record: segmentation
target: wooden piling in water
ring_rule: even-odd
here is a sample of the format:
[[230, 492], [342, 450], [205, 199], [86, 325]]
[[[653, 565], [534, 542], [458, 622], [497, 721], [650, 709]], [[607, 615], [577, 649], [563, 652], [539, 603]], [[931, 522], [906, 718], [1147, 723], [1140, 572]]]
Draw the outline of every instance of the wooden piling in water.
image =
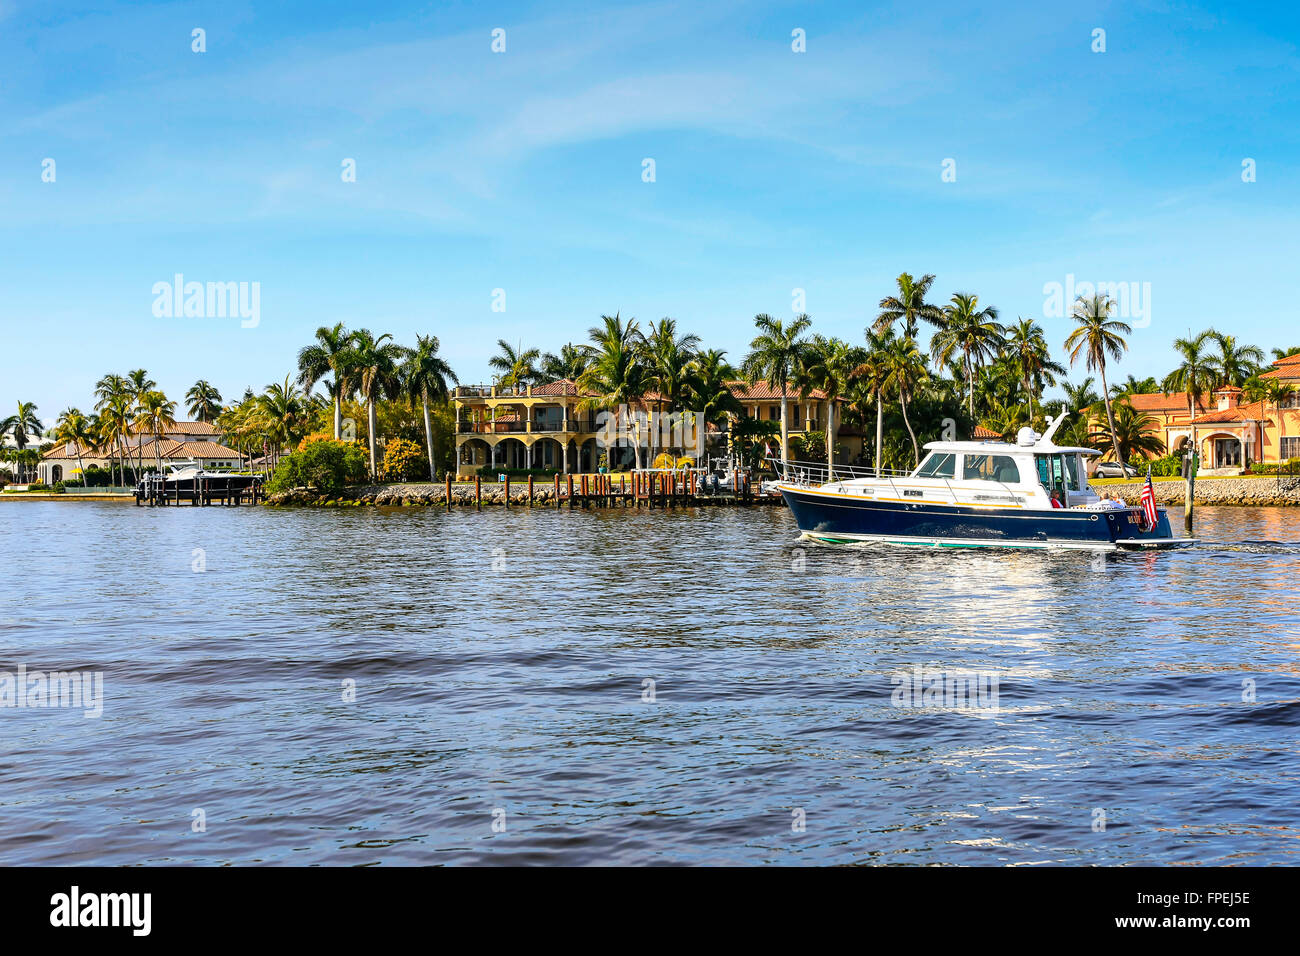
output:
[[482, 497], [481, 488], [481, 476], [477, 475], [475, 477], [475, 498], [476, 508], [481, 508], [481, 501]]
[[560, 506], [560, 474], [557, 472], [554, 477], [554, 499], [557, 510]]
[[569, 508], [573, 509], [573, 500], [574, 484], [573, 477], [571, 474], [567, 476], [567, 497]]
[[452, 503], [452, 479], [449, 471], [445, 476], [445, 506], [449, 511]]
[[510, 504], [510, 477], [508, 473], [504, 477], [504, 505], [508, 508]]
[[527, 494], [529, 507], [532, 507], [534, 503], [534, 477], [531, 473], [528, 477], [528, 489]]

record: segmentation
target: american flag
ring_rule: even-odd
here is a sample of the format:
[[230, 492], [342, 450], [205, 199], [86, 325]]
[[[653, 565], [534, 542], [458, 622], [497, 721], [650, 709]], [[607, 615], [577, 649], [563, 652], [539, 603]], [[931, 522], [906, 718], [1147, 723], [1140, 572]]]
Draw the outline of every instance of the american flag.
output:
[[1142, 490], [1140, 501], [1148, 531], [1156, 528], [1157, 518], [1157, 510], [1153, 486], [1152, 484], [1150, 467], [1149, 466], [1145, 484]]

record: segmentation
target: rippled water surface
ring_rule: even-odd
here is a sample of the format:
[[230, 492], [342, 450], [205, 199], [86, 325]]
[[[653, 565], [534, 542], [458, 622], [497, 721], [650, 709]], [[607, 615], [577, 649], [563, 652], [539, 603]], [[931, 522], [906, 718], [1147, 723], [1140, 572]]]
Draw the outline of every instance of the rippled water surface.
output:
[[[625, 512], [136, 508], [116, 503], [0, 501], [0, 671], [71, 669], [104, 673], [104, 716], [89, 720], [78, 710], [0, 708], [0, 863], [106, 864], [751, 863], [1067, 864], [1300, 862], [1297, 741], [1300, 736], [1300, 509], [1199, 509], [1197, 550], [1120, 556], [801, 545], [785, 509]], [[893, 706], [896, 676], [931, 672], [997, 675], [997, 709]]]

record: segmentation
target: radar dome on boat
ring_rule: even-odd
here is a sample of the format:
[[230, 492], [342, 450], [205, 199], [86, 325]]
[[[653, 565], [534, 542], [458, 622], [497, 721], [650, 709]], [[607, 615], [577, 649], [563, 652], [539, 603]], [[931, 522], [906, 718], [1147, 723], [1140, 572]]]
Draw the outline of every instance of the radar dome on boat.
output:
[[1030, 427], [1026, 426], [1018, 430], [1017, 440], [1017, 444], [1023, 446], [1033, 446], [1041, 436]]

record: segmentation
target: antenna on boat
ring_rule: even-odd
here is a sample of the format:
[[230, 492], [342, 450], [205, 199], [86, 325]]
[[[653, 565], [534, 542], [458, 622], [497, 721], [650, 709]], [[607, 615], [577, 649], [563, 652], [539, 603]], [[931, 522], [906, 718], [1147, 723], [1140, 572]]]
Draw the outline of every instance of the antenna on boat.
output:
[[1063, 410], [1060, 415], [1051, 422], [1045, 432], [1039, 440], [1043, 443], [1050, 443], [1055, 433], [1068, 415], [1068, 410]]

